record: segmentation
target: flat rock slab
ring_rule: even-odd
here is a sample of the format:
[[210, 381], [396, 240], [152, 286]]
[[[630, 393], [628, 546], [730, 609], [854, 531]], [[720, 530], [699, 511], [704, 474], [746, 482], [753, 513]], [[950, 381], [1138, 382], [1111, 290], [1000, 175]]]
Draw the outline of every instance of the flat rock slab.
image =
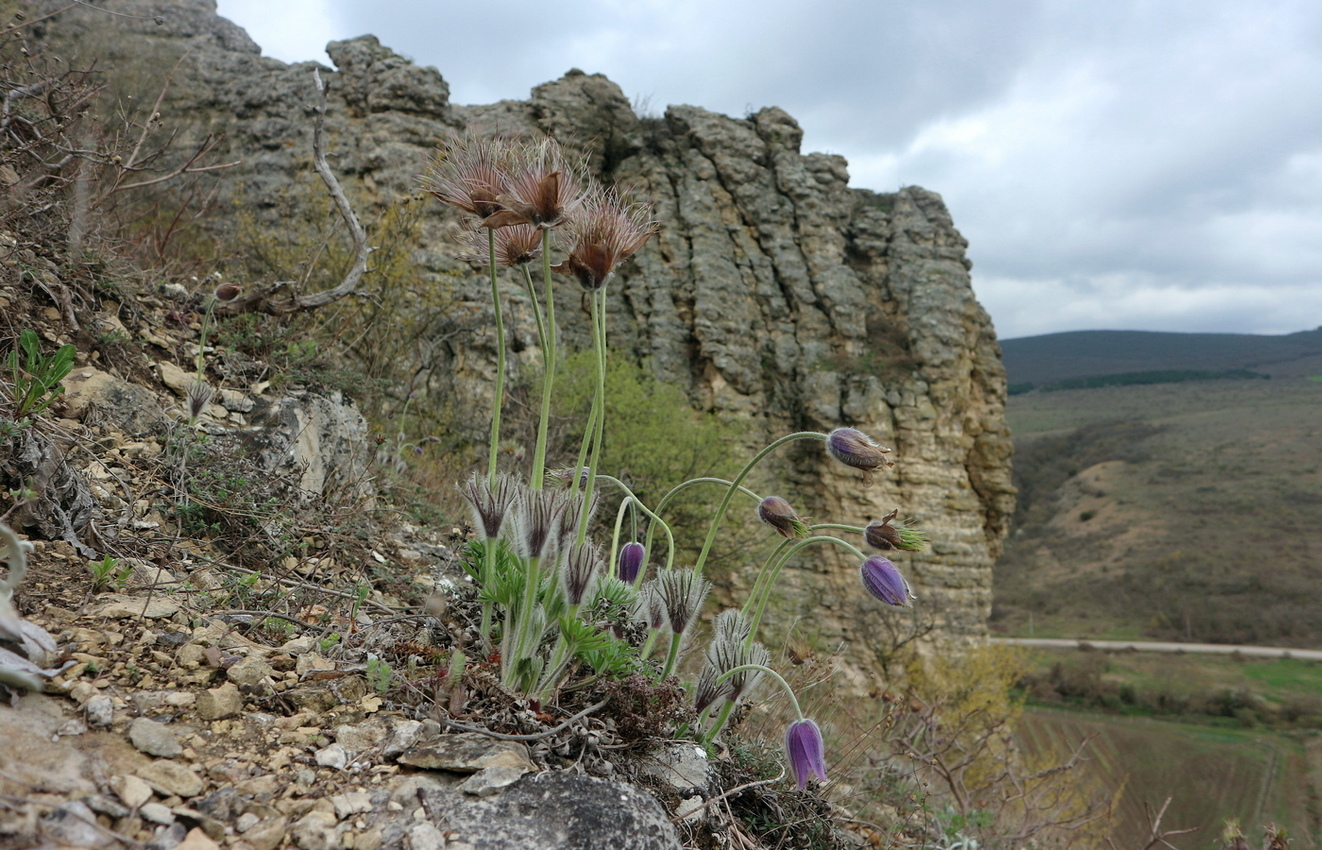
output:
[[439, 737], [426, 745], [407, 750], [397, 758], [400, 763], [425, 769], [449, 771], [459, 773], [473, 773], [491, 767], [504, 767], [522, 769], [526, 772], [535, 769], [528, 756], [526, 746], [518, 742], [501, 741], [476, 733], [461, 733]]
[[492, 797], [477, 797], [453, 791], [423, 790], [418, 793], [428, 820], [461, 836], [479, 850], [668, 850], [678, 850], [681, 846], [675, 828], [658, 801], [636, 787], [601, 779], [560, 772], [527, 776]]

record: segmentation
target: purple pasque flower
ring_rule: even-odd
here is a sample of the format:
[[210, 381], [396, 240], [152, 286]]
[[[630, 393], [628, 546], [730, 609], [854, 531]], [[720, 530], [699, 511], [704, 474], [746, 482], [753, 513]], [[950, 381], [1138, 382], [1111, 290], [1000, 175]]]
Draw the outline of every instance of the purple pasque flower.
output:
[[865, 559], [860, 569], [860, 575], [865, 589], [874, 597], [890, 605], [900, 607], [908, 607], [910, 598], [915, 598], [907, 582], [892, 562], [878, 554]]
[[567, 260], [552, 267], [556, 272], [575, 276], [586, 291], [596, 291], [605, 286], [617, 266], [638, 251], [659, 228], [650, 218], [650, 206], [638, 204], [626, 204], [615, 191], [597, 190], [569, 222], [572, 244]]
[[895, 465], [886, 456], [892, 450], [882, 446], [870, 437], [857, 429], [849, 428], [837, 428], [830, 432], [826, 441], [828, 452], [838, 461], [844, 464], [865, 471], [865, 483], [871, 483], [871, 473], [878, 469]]
[[802, 539], [810, 536], [810, 530], [787, 501], [781, 497], [771, 496], [762, 500], [758, 507], [758, 515], [760, 520], [773, 528], [782, 536], [788, 539]]
[[646, 555], [645, 547], [640, 542], [628, 542], [620, 549], [617, 561], [617, 577], [621, 580], [631, 584], [636, 582], [644, 564]]
[[814, 777], [821, 782], [827, 781], [824, 757], [824, 745], [821, 731], [814, 721], [805, 718], [790, 724], [786, 734], [786, 746], [790, 768], [796, 782], [797, 790], [803, 791], [810, 776]]

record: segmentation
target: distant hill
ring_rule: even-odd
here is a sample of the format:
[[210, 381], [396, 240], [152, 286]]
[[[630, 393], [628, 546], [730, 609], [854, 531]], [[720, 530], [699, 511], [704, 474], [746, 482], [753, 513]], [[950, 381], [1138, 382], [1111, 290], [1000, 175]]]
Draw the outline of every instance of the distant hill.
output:
[[[1011, 390], [1050, 389], [1062, 382], [1071, 382], [1067, 388], [1122, 383], [1166, 383], [1220, 377], [1252, 377], [1246, 373], [1274, 377], [1298, 377], [1322, 374], [1322, 328], [1285, 335], [1214, 334], [1131, 331], [1078, 331], [1000, 340]], [[1109, 376], [1110, 381], [1088, 381]]]

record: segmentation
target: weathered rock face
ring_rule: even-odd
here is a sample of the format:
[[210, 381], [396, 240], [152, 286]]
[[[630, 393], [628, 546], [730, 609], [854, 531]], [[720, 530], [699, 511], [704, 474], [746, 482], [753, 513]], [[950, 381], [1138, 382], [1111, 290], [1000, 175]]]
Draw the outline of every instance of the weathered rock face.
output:
[[[613, 82], [577, 71], [535, 89], [528, 101], [481, 106], [453, 106], [440, 73], [412, 65], [366, 35], [328, 47], [339, 72], [322, 69], [332, 88], [328, 123], [337, 171], [361, 196], [384, 203], [416, 191], [417, 178], [437, 140], [465, 127], [583, 140], [599, 178], [633, 185], [653, 201], [664, 229], [613, 282], [609, 306], [612, 340], [665, 380], [683, 386], [697, 405], [748, 419], [751, 446], [790, 430], [856, 426], [894, 448], [897, 466], [869, 487], [815, 450], [788, 451], [781, 472], [812, 516], [862, 524], [898, 506], [933, 535], [932, 551], [897, 560], [914, 582], [923, 612], [935, 612], [939, 634], [953, 639], [982, 637], [990, 604], [991, 568], [1014, 503], [1009, 473], [1010, 441], [1004, 419], [1005, 378], [992, 325], [972, 294], [965, 244], [938, 195], [913, 186], [886, 196], [850, 187], [843, 157], [800, 153], [801, 130], [790, 116], [773, 107], [741, 120], [690, 106], [672, 106], [662, 118], [639, 119]], [[107, 60], [122, 65], [153, 55], [163, 71], [187, 49], [166, 116], [188, 134], [225, 130], [229, 152], [244, 163], [217, 176], [220, 195], [243, 200], [261, 215], [261, 199], [274, 196], [308, 160], [313, 64], [288, 65], [263, 57], [242, 31], [215, 15], [212, 0], [123, 3], [148, 19], [113, 18], [75, 7], [46, 23], [53, 33], [122, 27], [134, 46]], [[459, 336], [439, 327], [418, 382], [426, 391], [454, 399], [454, 410], [487, 410], [494, 358], [484, 277], [450, 259], [449, 213], [432, 203], [417, 256], [437, 277], [462, 272], [457, 315], [470, 333]], [[860, 687], [877, 661], [872, 645], [877, 631], [909, 628], [859, 590], [855, 559], [817, 550], [800, 569], [786, 570], [788, 616], [802, 617], [825, 644], [850, 643], [849, 660]], [[533, 320], [512, 282], [509, 291], [515, 371], [538, 358]], [[571, 346], [587, 338], [578, 292], [562, 285], [558, 301]], [[472, 419], [474, 437], [484, 436], [483, 412]], [[740, 577], [728, 577], [726, 590], [739, 591]]]

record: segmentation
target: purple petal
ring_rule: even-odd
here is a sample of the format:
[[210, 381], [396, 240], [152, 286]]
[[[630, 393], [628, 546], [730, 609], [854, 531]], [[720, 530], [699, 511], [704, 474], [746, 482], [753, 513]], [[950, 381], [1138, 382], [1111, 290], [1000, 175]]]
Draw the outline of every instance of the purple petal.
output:
[[617, 563], [617, 575], [623, 581], [630, 583], [635, 583], [642, 569], [645, 558], [645, 548], [641, 543], [635, 542], [625, 543], [619, 553]]
[[824, 746], [820, 728], [810, 719], [804, 719], [790, 725], [786, 734], [786, 745], [791, 771], [795, 779], [798, 790], [803, 791], [810, 775], [822, 782], [827, 780], [824, 758]]
[[908, 584], [891, 561], [881, 556], [872, 556], [865, 560], [860, 569], [860, 575], [865, 589], [874, 597], [892, 606], [907, 606], [910, 595], [910, 590]]

